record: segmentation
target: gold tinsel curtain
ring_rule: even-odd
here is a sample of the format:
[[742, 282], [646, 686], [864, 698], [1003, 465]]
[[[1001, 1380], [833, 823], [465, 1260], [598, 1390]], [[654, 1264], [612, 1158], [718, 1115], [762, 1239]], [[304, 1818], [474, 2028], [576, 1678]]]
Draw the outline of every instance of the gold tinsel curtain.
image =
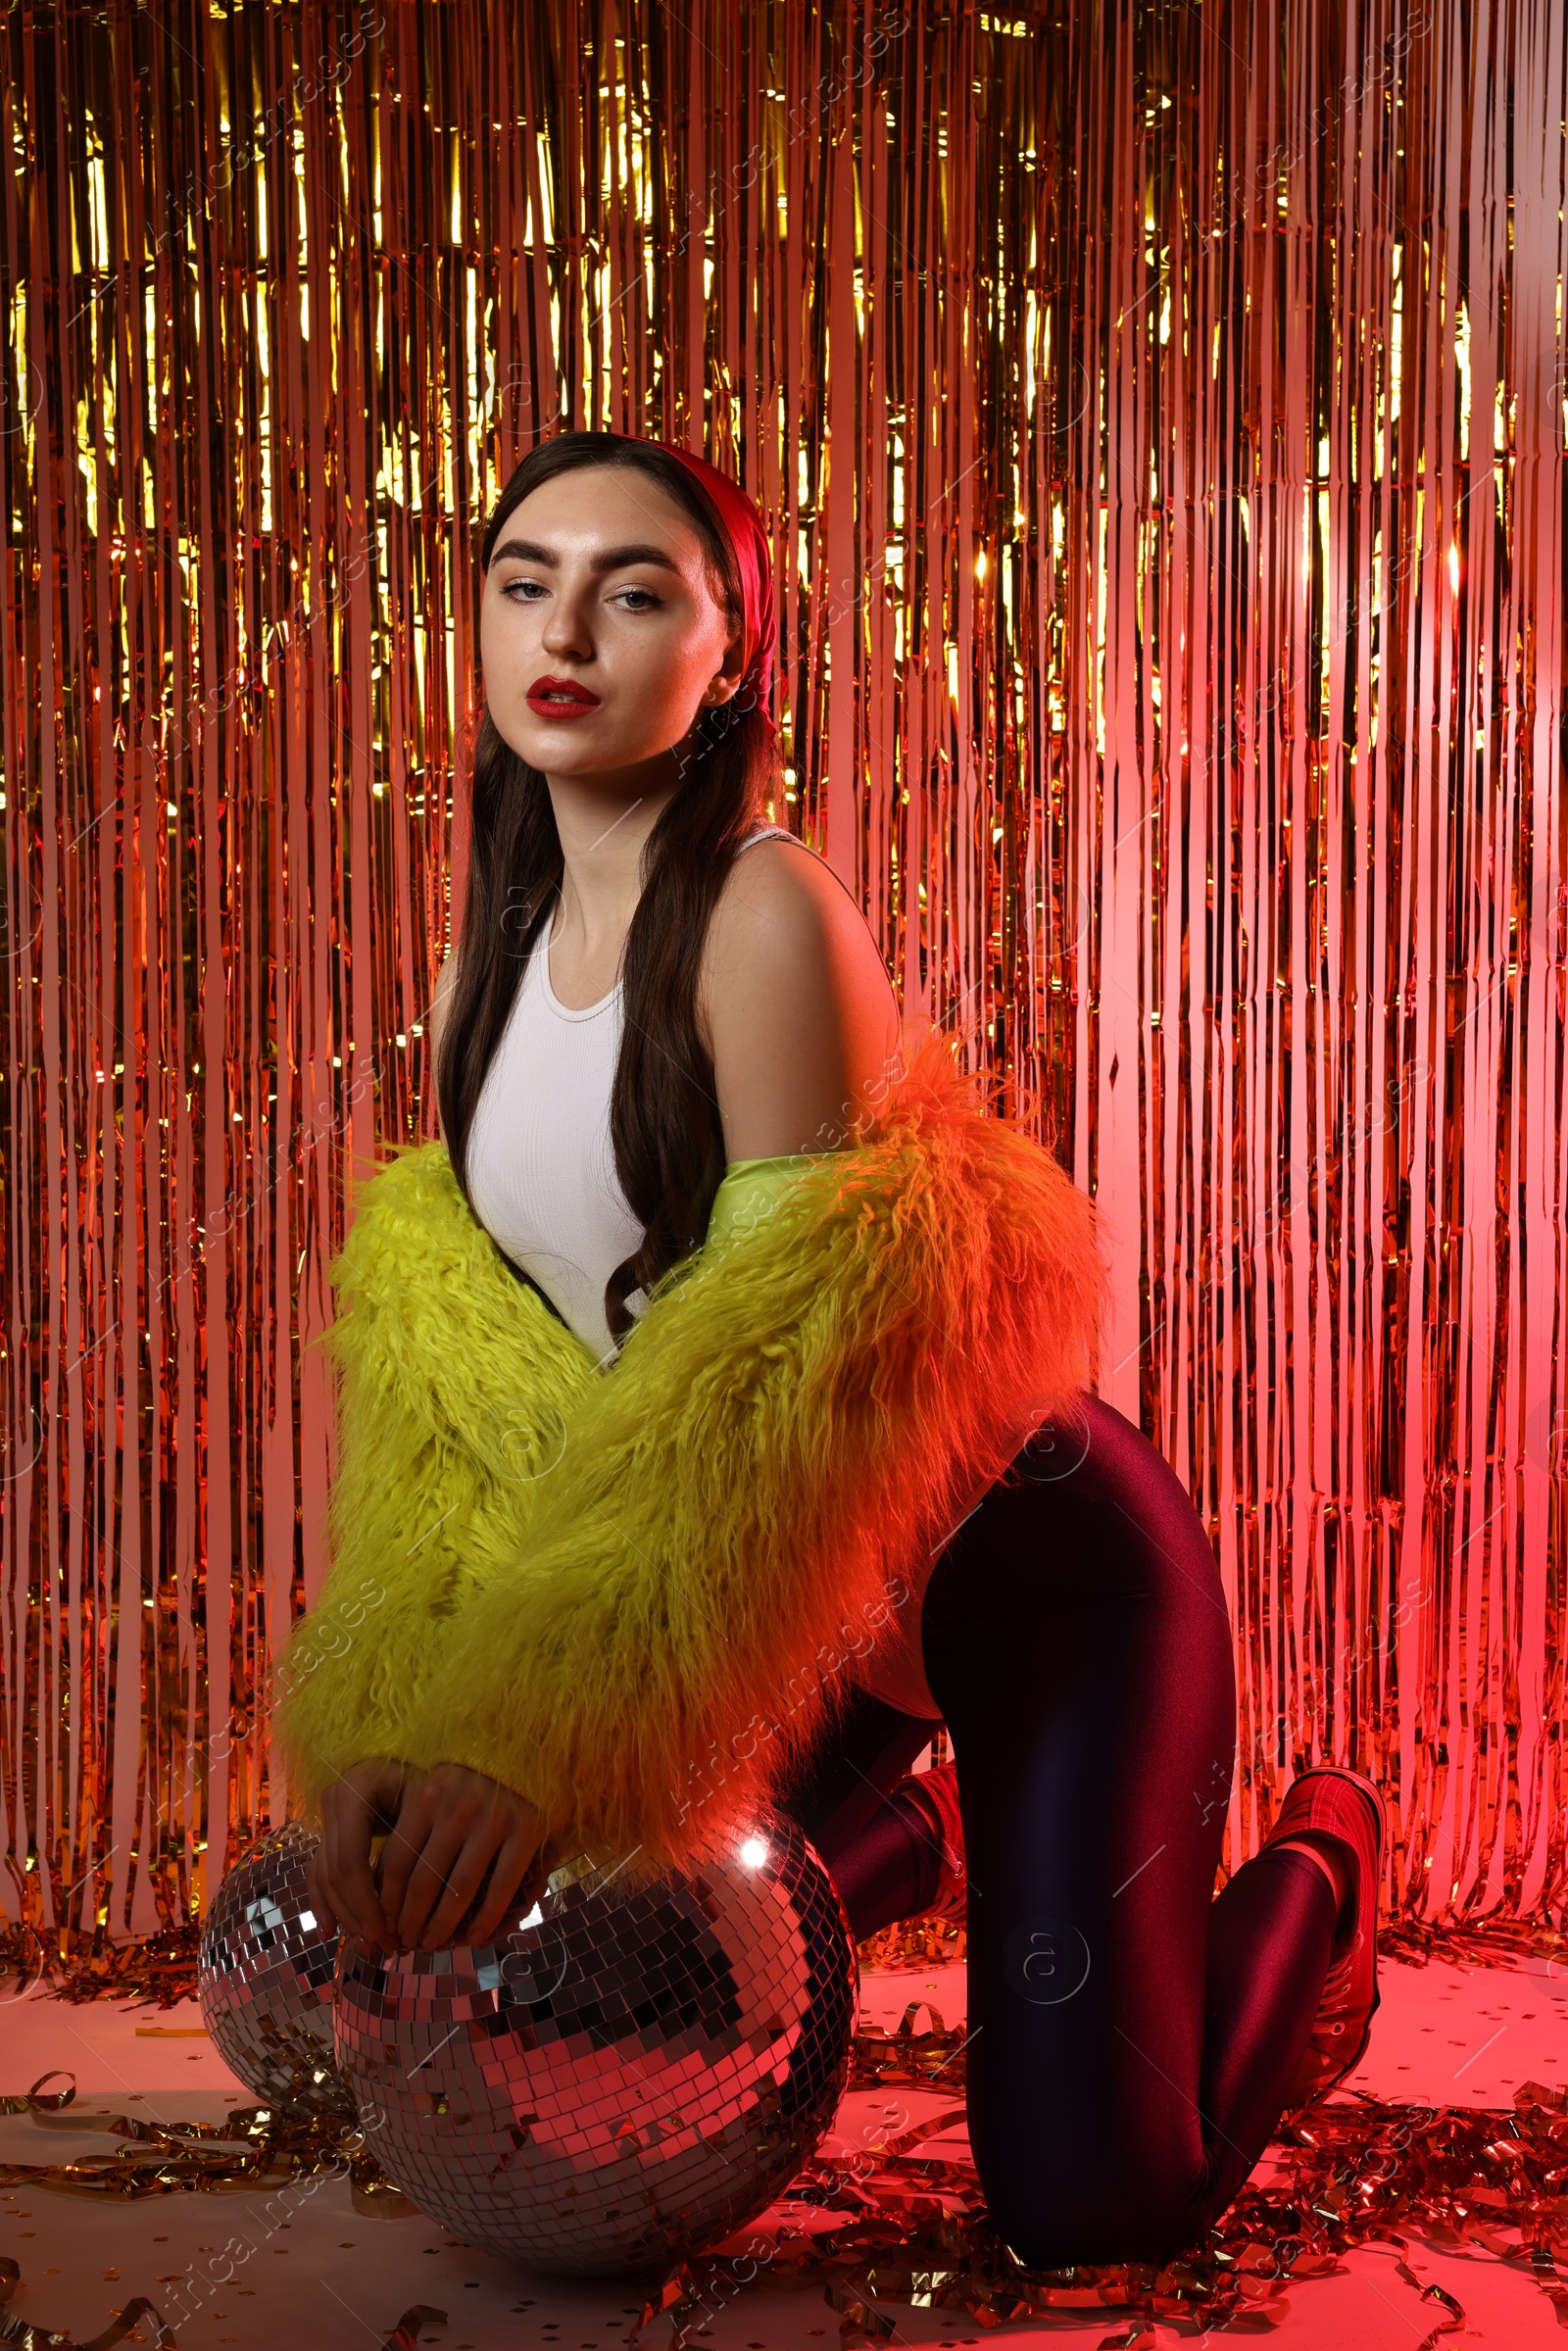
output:
[[268, 1664], [318, 1578], [331, 1435], [319, 1336], [350, 1170], [431, 1122], [426, 1005], [463, 876], [462, 769], [473, 714], [477, 533], [498, 487], [538, 435], [569, 423], [686, 437], [746, 480], [776, 538], [791, 822], [861, 896], [907, 1007], [955, 1024], [1103, 1205], [1117, 1269], [1103, 1390], [1164, 1448], [1205, 1515], [1233, 1592], [1244, 1717], [1230, 1853], [1254, 1843], [1293, 1766], [1333, 1755], [1377, 1773], [1398, 1808], [1393, 1889], [1408, 1916], [1536, 1915], [1563, 1900], [1565, 1048], [1568, 832], [1564, 811], [1564, 16], [1551, 0], [1105, 0], [1099, 6], [660, 3], [83, 6], [20, 0], [4, 16], [0, 641], [5, 1131], [0, 1784], [14, 1917], [123, 1937], [183, 1920], [279, 1799], [263, 1743]]

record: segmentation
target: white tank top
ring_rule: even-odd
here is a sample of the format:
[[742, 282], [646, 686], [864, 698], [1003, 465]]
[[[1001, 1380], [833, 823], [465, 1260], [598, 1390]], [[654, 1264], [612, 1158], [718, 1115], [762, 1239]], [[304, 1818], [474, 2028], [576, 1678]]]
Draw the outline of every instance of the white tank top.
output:
[[[616, 1173], [610, 1125], [611, 1097], [622, 1031], [622, 982], [591, 1006], [573, 1009], [561, 1004], [550, 984], [548, 946], [551, 915], [531, 952], [506, 1030], [490, 1066], [470, 1129], [467, 1152], [468, 1188], [474, 1211], [503, 1252], [533, 1281], [601, 1362], [616, 1349], [604, 1313], [604, 1290], [610, 1274], [639, 1248], [647, 1228], [627, 1203]], [[766, 838], [795, 839], [785, 827], [757, 827], [740, 846], [742, 851]]]
[[[553, 912], [528, 958], [514, 1006], [477, 1103], [467, 1147], [467, 1183], [473, 1210], [504, 1254], [536, 1285], [602, 1364], [616, 1350], [602, 1302], [607, 1279], [639, 1247], [646, 1229], [625, 1200], [615, 1168], [610, 1127], [611, 1096], [622, 1030], [622, 982], [593, 1005], [574, 1010], [561, 1004], [550, 985], [547, 950]], [[856, 1659], [850, 1678], [907, 1713], [939, 1717], [924, 1675], [919, 1641], [921, 1603], [934, 1559], [927, 1558], [907, 1578], [908, 1596], [878, 1635], [869, 1657]], [[766, 838], [796, 839], [785, 828], [768, 824], [753, 830], [740, 849]]]

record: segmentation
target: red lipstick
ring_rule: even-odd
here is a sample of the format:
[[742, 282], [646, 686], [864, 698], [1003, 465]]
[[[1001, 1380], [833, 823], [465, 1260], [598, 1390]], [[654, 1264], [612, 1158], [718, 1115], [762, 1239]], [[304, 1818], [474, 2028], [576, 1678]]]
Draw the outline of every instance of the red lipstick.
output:
[[546, 674], [536, 680], [527, 692], [527, 707], [536, 714], [550, 719], [580, 718], [599, 707], [599, 698], [573, 681]]

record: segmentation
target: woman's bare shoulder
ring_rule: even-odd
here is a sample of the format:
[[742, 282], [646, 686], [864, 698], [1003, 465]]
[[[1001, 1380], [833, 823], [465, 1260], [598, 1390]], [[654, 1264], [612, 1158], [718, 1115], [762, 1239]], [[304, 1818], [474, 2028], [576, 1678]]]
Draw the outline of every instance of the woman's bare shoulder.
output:
[[780, 924], [790, 934], [803, 938], [823, 927], [870, 936], [862, 911], [824, 857], [797, 837], [773, 836], [756, 842], [735, 857], [715, 906], [710, 935], [719, 949], [744, 947], [760, 925]]
[[877, 1076], [898, 1042], [898, 1006], [882, 956], [862, 911], [824, 858], [793, 839], [759, 842], [735, 860], [716, 904], [706, 943], [698, 1010], [712, 1062], [729, 1158], [761, 1156], [811, 1148], [824, 1123], [842, 1122], [847, 1095]]
[[773, 837], [757, 843], [738, 856], [725, 878], [710, 922], [706, 959], [716, 986], [740, 985], [749, 994], [777, 980], [801, 981], [836, 948], [856, 959], [880, 959], [860, 909], [823, 857], [799, 840]]

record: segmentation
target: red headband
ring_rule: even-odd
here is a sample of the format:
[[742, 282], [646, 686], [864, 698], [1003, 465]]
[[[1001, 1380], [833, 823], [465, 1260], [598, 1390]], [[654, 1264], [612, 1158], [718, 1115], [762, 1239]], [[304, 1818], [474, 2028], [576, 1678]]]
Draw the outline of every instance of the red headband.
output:
[[740, 577], [744, 611], [744, 671], [736, 702], [751, 689], [756, 705], [766, 712], [770, 708], [775, 633], [772, 553], [760, 512], [739, 485], [701, 457], [666, 442], [651, 443], [681, 462], [709, 493], [733, 549]]

